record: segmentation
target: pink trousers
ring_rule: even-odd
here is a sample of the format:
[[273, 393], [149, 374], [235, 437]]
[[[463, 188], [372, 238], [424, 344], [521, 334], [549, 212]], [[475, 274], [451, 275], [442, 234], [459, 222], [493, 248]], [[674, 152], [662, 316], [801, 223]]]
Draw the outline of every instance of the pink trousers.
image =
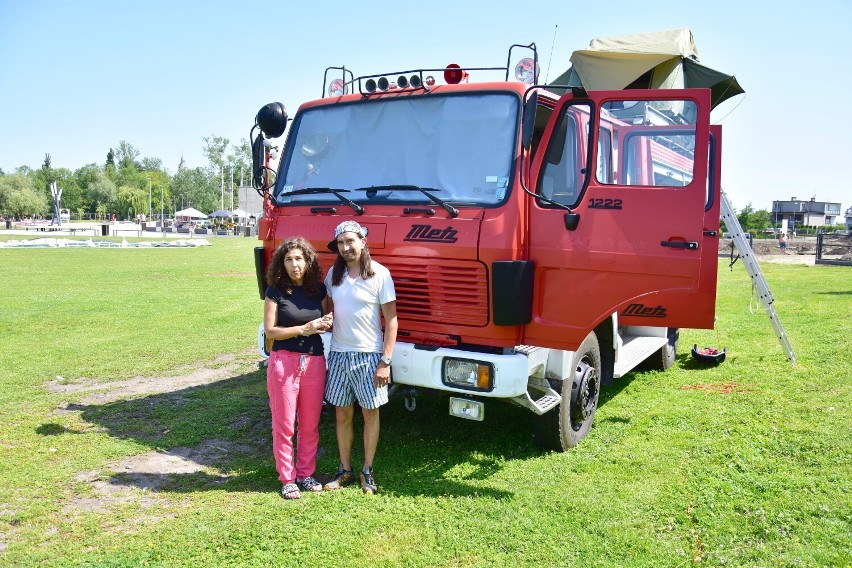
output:
[[[325, 356], [304, 355], [284, 350], [277, 350], [270, 354], [267, 371], [267, 387], [269, 396], [272, 421], [273, 451], [279, 479], [283, 484], [314, 475], [316, 467], [316, 458], [319, 442], [319, 423], [323, 400], [326, 374]], [[293, 438], [297, 421], [298, 431], [296, 438], [298, 453], [294, 468], [294, 452]]]

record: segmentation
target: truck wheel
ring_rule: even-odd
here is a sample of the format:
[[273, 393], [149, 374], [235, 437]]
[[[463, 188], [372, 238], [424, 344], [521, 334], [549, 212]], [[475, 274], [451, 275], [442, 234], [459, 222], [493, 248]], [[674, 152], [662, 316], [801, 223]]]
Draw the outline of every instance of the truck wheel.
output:
[[667, 332], [668, 342], [656, 352], [646, 359], [641, 365], [643, 370], [665, 371], [673, 366], [676, 358], [679, 339], [679, 329], [675, 328], [669, 328]]
[[[546, 449], [565, 451], [577, 445], [589, 433], [596, 411], [601, 387], [601, 358], [599, 345], [596, 335], [592, 332], [583, 341], [574, 355], [573, 365], [574, 373], [573, 377], [566, 377], [564, 381], [551, 381], [554, 390], [561, 393], [563, 398], [558, 408], [536, 418], [534, 436], [536, 443]], [[569, 385], [571, 389], [570, 393], [563, 392]]]

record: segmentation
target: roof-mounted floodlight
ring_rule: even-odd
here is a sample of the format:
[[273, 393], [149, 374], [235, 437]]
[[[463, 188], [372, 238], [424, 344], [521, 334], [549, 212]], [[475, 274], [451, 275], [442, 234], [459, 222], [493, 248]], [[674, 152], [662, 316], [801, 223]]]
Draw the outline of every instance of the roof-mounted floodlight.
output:
[[533, 58], [524, 58], [519, 60], [515, 68], [515, 76], [518, 81], [531, 85], [535, 83], [540, 71], [539, 67]]
[[339, 78], [333, 80], [330, 84], [328, 90], [328, 95], [331, 97], [338, 97], [344, 95], [346, 91], [344, 81]]

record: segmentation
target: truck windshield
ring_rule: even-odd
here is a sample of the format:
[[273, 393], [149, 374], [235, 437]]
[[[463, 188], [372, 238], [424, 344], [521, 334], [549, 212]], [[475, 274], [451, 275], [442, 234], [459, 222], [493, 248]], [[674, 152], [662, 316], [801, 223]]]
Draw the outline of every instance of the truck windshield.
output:
[[[516, 143], [519, 99], [516, 94], [492, 92], [460, 95], [432, 95], [372, 100], [357, 103], [314, 107], [298, 114], [292, 126], [274, 194], [275, 201], [280, 205], [306, 203], [341, 203], [331, 191], [347, 190], [346, 197], [357, 203], [433, 203], [429, 196], [411, 190], [411, 186], [426, 188], [442, 201], [459, 205], [496, 205], [504, 199], [508, 189]], [[327, 191], [302, 191], [321, 187]]]

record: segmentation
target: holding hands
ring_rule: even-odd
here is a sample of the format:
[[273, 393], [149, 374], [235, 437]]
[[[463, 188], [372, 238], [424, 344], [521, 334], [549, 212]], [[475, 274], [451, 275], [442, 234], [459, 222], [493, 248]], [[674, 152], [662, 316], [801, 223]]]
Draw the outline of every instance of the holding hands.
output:
[[303, 325], [301, 329], [301, 335], [313, 335], [319, 333], [323, 333], [331, 329], [333, 322], [333, 314], [329, 313], [320, 318], [312, 320]]

